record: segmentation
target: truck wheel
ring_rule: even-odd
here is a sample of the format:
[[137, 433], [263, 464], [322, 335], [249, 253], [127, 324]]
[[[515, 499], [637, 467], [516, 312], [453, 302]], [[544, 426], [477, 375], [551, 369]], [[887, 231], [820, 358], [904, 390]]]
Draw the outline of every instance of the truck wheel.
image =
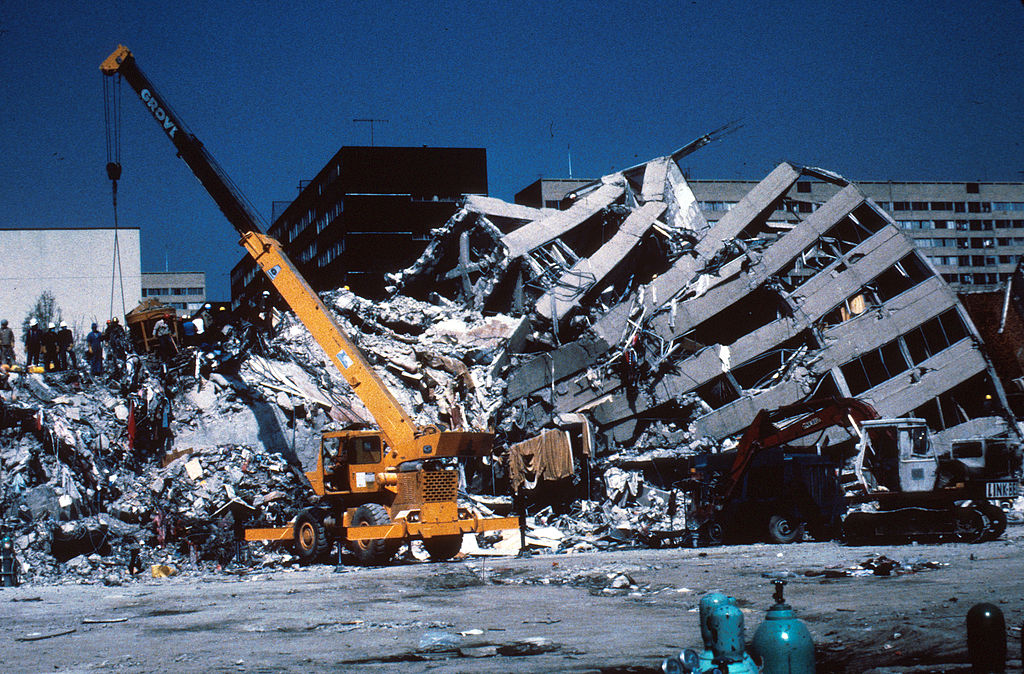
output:
[[954, 536], [957, 541], [965, 543], [975, 543], [980, 542], [986, 531], [985, 519], [980, 511], [972, 507], [959, 507], [955, 509]]
[[423, 544], [432, 561], [443, 561], [448, 560], [458, 554], [461, 549], [463, 538], [462, 534], [457, 534], [446, 536], [437, 536], [423, 539]]
[[308, 508], [301, 511], [297, 517], [294, 527], [295, 541], [295, 551], [301, 562], [306, 564], [311, 563], [322, 557], [327, 551], [329, 547], [329, 542], [321, 515], [316, 509]]
[[[349, 549], [356, 557], [359, 563], [365, 565], [382, 565], [387, 563], [396, 552], [398, 544], [388, 539], [378, 539], [374, 540], [353, 540], [348, 542]], [[388, 524], [392, 521], [386, 509], [381, 504], [372, 503], [359, 506], [355, 511], [352, 518], [352, 527], [367, 526], [376, 526]]]
[[802, 538], [804, 529], [804, 525], [796, 520], [792, 515], [787, 515], [777, 514], [770, 517], [768, 525], [768, 533], [769, 539], [773, 542], [783, 544], [789, 544]]
[[988, 541], [998, 539], [1005, 532], [1007, 525], [1007, 517], [1005, 512], [997, 505], [990, 502], [983, 502], [977, 506], [988, 521], [988, 525], [981, 540]]
[[711, 520], [704, 525], [703, 530], [703, 537], [706, 544], [710, 546], [714, 546], [721, 545], [724, 540], [724, 529], [721, 523], [716, 520]]

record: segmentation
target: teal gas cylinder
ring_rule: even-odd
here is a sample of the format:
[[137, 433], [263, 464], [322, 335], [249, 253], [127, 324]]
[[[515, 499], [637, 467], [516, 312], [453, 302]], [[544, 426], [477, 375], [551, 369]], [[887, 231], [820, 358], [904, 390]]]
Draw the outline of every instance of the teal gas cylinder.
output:
[[716, 607], [727, 605], [735, 605], [735, 599], [720, 592], [711, 592], [704, 595], [699, 602], [699, 619], [702, 642], [705, 649], [699, 655], [701, 669], [698, 671], [705, 671], [710, 668], [714, 655], [712, 651], [712, 635], [708, 623], [711, 613]]
[[719, 671], [731, 674], [757, 674], [759, 670], [752, 659], [745, 651], [744, 620], [741, 609], [729, 603], [715, 607], [708, 618], [708, 625], [712, 636], [711, 649], [714, 656], [711, 669], [702, 671], [713, 671], [716, 667]]
[[754, 657], [760, 660], [764, 674], [811, 674], [815, 673], [814, 644], [808, 628], [795, 617], [794, 610], [784, 601], [783, 592], [785, 581], [775, 579], [774, 605], [769, 608], [763, 621], [756, 631], [751, 646]]
[[677, 656], [666, 659], [661, 666], [665, 674], [682, 674], [719, 672], [733, 674], [756, 674], [758, 670], [752, 659], [744, 650], [744, 633], [742, 612], [735, 606], [735, 599], [718, 592], [712, 592], [703, 596], [699, 603], [699, 620], [704, 649], [701, 653], [687, 648]]

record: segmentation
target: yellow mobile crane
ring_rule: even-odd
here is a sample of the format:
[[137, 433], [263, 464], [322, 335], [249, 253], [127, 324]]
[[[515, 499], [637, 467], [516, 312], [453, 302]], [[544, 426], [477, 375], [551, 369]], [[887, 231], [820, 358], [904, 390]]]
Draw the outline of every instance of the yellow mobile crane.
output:
[[315, 469], [306, 473], [318, 501], [297, 514], [293, 526], [246, 530], [246, 540], [293, 540], [299, 558], [308, 563], [324, 555], [335, 540], [346, 543], [362, 563], [383, 563], [392, 557], [400, 542], [420, 538], [433, 559], [449, 559], [459, 551], [464, 533], [518, 528], [518, 518], [481, 518], [456, 503], [459, 481], [456, 458], [483, 456], [491, 452], [494, 435], [484, 432], [442, 431], [433, 426], [418, 426], [371, 367], [369, 363], [295, 267], [276, 240], [260, 231], [255, 213], [200, 141], [190, 133], [138, 66], [130, 50], [121, 45], [101, 64], [101, 71], [108, 76], [120, 75], [133, 89], [174, 144], [182, 158], [241, 236], [242, 244], [372, 414], [380, 430], [328, 432], [323, 435]]

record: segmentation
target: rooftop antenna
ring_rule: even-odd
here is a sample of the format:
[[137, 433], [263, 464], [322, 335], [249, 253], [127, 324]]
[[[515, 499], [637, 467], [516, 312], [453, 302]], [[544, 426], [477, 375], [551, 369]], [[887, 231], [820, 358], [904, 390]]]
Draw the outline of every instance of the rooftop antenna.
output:
[[387, 123], [390, 121], [387, 119], [369, 118], [357, 118], [352, 120], [355, 123], [368, 123], [370, 127], [371, 142], [370, 146], [374, 148], [374, 123]]
[[568, 161], [568, 176], [571, 181], [572, 178], [572, 171], [571, 148], [571, 144], [567, 145]]

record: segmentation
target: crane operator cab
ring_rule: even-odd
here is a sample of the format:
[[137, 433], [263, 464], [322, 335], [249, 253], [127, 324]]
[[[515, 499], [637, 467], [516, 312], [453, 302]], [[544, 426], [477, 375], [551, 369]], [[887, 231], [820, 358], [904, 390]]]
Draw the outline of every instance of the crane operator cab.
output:
[[331, 491], [342, 491], [347, 492], [377, 490], [375, 475], [380, 469], [383, 456], [381, 437], [373, 432], [348, 434], [337, 436], [323, 436], [321, 445], [325, 487]]
[[873, 488], [879, 487], [896, 492], [925, 492], [934, 489], [939, 465], [938, 458], [930, 446], [927, 427], [924, 420], [913, 418], [866, 420], [862, 425], [864, 433], [861, 439], [858, 456], [855, 463], [868, 468], [877, 483]]

